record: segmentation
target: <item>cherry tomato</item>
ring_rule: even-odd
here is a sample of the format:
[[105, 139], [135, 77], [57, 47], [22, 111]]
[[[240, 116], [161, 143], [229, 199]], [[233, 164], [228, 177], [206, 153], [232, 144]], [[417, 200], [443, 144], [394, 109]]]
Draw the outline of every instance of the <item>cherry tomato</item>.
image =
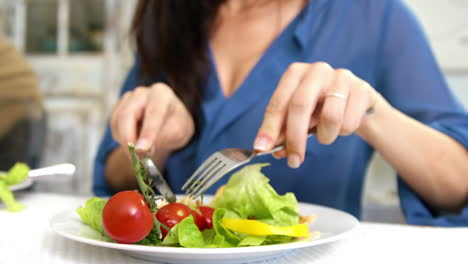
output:
[[204, 231], [202, 230], [206, 229], [206, 223], [204, 217], [196, 211], [194, 210], [192, 210], [191, 214], [193, 215], [195, 224], [196, 224], [200, 231]]
[[[171, 203], [166, 205], [159, 209], [156, 213], [156, 218], [163, 224], [170, 229], [177, 224], [190, 215], [193, 215], [195, 223], [200, 230], [204, 230], [204, 222], [203, 217], [186, 205], [181, 203]], [[165, 228], [161, 227], [163, 238], [167, 235], [167, 231]]]
[[203, 217], [205, 222], [205, 226], [207, 229], [211, 229], [213, 226], [212, 220], [213, 214], [215, 210], [213, 208], [206, 206], [199, 206], [198, 208], [201, 213]]
[[115, 241], [121, 243], [135, 243], [145, 238], [150, 232], [153, 227], [154, 223], [153, 217], [151, 211], [144, 198], [141, 194], [135, 191], [123, 191], [116, 194], [109, 199], [103, 209], [102, 220], [103, 228], [107, 235]]

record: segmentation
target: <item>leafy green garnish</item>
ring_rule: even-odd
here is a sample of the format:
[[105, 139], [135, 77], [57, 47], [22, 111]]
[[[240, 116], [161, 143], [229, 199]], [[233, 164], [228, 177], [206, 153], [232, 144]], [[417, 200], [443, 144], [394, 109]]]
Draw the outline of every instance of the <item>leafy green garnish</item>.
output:
[[140, 190], [144, 197], [152, 213], [154, 224], [152, 231], [156, 234], [158, 238], [162, 238], [161, 227], [162, 226], [167, 229], [167, 228], [159, 222], [155, 215], [156, 211], [157, 211], [156, 196], [154, 189], [152, 187], [152, 182], [151, 178], [147, 176], [147, 171], [144, 165], [140, 160], [136, 154], [135, 147], [132, 143], [128, 143], [128, 147], [131, 157], [132, 163]]
[[160, 239], [158, 234], [155, 230], [154, 227], [149, 234], [142, 240], [136, 243], [137, 244], [142, 245], [146, 245], [155, 246], [160, 244], [161, 243], [161, 239]]
[[137, 181], [141, 192], [144, 196], [152, 212], [156, 210], [156, 194], [151, 186], [152, 184], [151, 179], [147, 176], [147, 172], [145, 167], [136, 154], [135, 147], [132, 143], [128, 143], [128, 147], [130, 154], [132, 163], [136, 176]]

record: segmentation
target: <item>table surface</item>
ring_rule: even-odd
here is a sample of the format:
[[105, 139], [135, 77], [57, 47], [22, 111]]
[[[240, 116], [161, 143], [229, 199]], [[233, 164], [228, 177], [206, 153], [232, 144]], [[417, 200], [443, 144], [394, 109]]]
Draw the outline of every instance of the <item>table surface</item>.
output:
[[[265, 264], [302, 263], [449, 263], [468, 263], [467, 257], [468, 241], [468, 228], [439, 228], [362, 222], [352, 234], [343, 240], [300, 250], [294, 250], [274, 260], [260, 262]], [[70, 196], [46, 193], [22, 192], [16, 192], [16, 198], [28, 207], [24, 211], [17, 213], [10, 213], [6, 211], [4, 205], [0, 204], [0, 264], [21, 263], [41, 263], [54, 264], [97, 263], [101, 264], [114, 263], [151, 263], [124, 255], [115, 250], [93, 246], [69, 240], [55, 234], [49, 227], [50, 218], [56, 214], [68, 210], [73, 210], [84, 203], [89, 197]]]

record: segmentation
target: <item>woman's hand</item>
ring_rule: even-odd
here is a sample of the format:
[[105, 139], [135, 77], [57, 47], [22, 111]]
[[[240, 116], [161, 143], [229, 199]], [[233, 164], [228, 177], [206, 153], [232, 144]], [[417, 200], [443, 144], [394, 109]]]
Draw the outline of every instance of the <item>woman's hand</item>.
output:
[[278, 142], [284, 139], [286, 143], [286, 150], [275, 153], [276, 158], [288, 156], [288, 165], [293, 168], [298, 168], [304, 159], [308, 130], [312, 128], [316, 129], [318, 141], [324, 144], [332, 144], [339, 135], [349, 135], [357, 131], [361, 126], [364, 117], [369, 110], [373, 108], [378, 97], [376, 91], [366, 82], [360, 79], [348, 70], [344, 69], [334, 69], [326, 63], [318, 62], [313, 64], [301, 63], [292, 63], [283, 76], [266, 109], [265, 116], [254, 143], [254, 148], [259, 151], [266, 151], [272, 148]]
[[110, 124], [112, 132], [113, 138], [125, 147], [128, 142], [136, 142], [136, 150], [141, 152], [150, 150], [154, 146], [158, 151], [163, 151], [169, 153], [186, 145], [190, 140], [194, 133], [194, 122], [189, 112], [170, 87], [163, 83], [157, 83], [149, 87], [139, 87], [124, 94], [113, 110]]

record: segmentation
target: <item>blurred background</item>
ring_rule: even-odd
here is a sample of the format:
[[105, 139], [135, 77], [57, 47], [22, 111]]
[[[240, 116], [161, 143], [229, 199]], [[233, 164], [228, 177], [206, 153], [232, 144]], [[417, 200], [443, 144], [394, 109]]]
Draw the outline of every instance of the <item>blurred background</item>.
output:
[[[13, 87], [7, 87], [10, 93], [0, 91], [8, 99], [0, 99], [0, 112], [13, 113], [9, 108], [12, 100], [23, 106], [21, 111], [27, 113], [29, 119], [20, 131], [25, 131], [27, 160], [34, 166], [43, 166], [72, 161], [77, 167], [77, 176], [68, 182], [54, 183], [39, 183], [34, 186], [34, 190], [66, 193], [91, 194], [91, 174], [94, 155], [110, 110], [117, 97], [123, 79], [132, 62], [132, 50], [129, 44], [128, 29], [136, 0], [0, 0], [0, 31], [25, 58], [27, 63], [32, 66], [31, 71], [37, 76], [38, 90], [22, 97], [16, 96], [23, 93]], [[451, 87], [464, 105], [468, 107], [468, 15], [468, 0], [406, 0], [420, 19], [427, 32], [436, 55]], [[364, 196], [364, 206], [374, 210], [364, 210], [364, 219], [369, 220], [402, 222], [401, 214], [398, 208], [395, 172], [376, 154], [369, 171]], [[9, 164], [0, 164], [0, 170], [5, 170]], [[2, 120], [0, 120], [0, 133], [2, 133]], [[0, 141], [0, 148], [3, 152], [4, 147]], [[0, 54], [5, 50], [0, 45]], [[18, 136], [17, 131], [11, 135]]]

